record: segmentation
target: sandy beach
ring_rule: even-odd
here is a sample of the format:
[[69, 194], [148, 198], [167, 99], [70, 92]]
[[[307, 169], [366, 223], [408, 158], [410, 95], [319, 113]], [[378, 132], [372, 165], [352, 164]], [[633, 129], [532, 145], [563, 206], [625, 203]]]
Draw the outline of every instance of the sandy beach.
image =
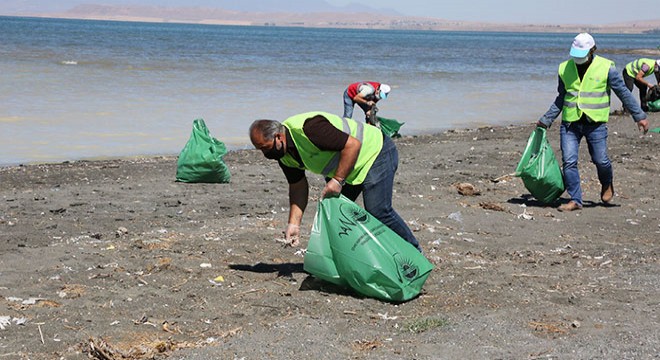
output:
[[[401, 160], [395, 184], [394, 206], [411, 227], [435, 267], [419, 297], [399, 305], [359, 296], [350, 290], [334, 287], [303, 272], [302, 250], [306, 246], [323, 178], [309, 174], [311, 199], [303, 223], [301, 248], [284, 247], [279, 241], [288, 219], [287, 184], [278, 166], [253, 149], [231, 152], [224, 158], [233, 175], [230, 184], [187, 184], [175, 182], [176, 155], [99, 161], [81, 161], [0, 168], [0, 359], [553, 359], [650, 359], [660, 357], [660, 246], [660, 153], [660, 134], [640, 135], [630, 116], [612, 116], [609, 125], [609, 154], [613, 163], [616, 195], [611, 206], [601, 205], [596, 171], [582, 142], [580, 166], [586, 205], [582, 211], [563, 213], [534, 201], [513, 173], [534, 125], [457, 129], [435, 135], [407, 136], [396, 140]], [[455, 186], [467, 182], [477, 187], [479, 195], [461, 195]], [[559, 131], [557, 122], [549, 131], [551, 143], [559, 157]], [[650, 113], [651, 127], [660, 127], [660, 115]]]

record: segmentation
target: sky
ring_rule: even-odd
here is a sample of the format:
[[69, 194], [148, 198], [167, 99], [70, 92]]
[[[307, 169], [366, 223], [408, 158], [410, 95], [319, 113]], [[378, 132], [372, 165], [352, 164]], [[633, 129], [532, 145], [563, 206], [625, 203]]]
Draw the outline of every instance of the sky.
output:
[[357, 9], [361, 8], [357, 4], [378, 9], [391, 9], [403, 15], [430, 17], [451, 20], [500, 23], [549, 24], [592, 24], [596, 25], [641, 20], [660, 20], [660, 0], [636, 0], [629, 3], [619, 0], [444, 0], [271, 0], [56, 0], [0, 0], [0, 14], [11, 14], [12, 9], [19, 9], [34, 11], [44, 11], [65, 10], [77, 4], [87, 3], [113, 5], [132, 3], [172, 6], [189, 6], [213, 4], [231, 4], [236, 7], [252, 8], [266, 6], [270, 9], [281, 7], [284, 12], [293, 8], [299, 9], [313, 7], [322, 2], [335, 6], [346, 6]]
[[329, 4], [342, 6], [351, 3], [360, 3], [374, 7], [391, 8], [405, 15], [420, 16], [428, 16], [452, 20], [495, 22], [538, 23], [553, 24], [601, 24], [623, 22], [638, 20], [649, 20], [660, 19], [660, 0], [637, 0], [629, 2], [616, 0], [455, 0], [380, 0], [376, 1], [364, 0], [326, 0]]

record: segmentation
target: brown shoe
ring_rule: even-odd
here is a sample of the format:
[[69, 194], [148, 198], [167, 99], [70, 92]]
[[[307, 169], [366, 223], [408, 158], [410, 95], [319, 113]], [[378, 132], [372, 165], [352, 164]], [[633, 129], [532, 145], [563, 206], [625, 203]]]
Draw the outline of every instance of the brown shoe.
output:
[[581, 205], [576, 202], [572, 200], [568, 202], [568, 203], [560, 205], [558, 208], [558, 211], [564, 212], [568, 212], [582, 209], [582, 205]]
[[601, 200], [605, 203], [609, 203], [612, 199], [614, 195], [613, 184], [610, 183], [609, 185], [603, 185], [601, 191]]

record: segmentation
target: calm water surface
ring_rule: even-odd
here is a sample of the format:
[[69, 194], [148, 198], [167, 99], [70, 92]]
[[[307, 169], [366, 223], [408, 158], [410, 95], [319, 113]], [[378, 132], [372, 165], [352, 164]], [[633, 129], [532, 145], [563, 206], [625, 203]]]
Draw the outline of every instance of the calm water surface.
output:
[[[203, 118], [214, 136], [232, 148], [250, 147], [246, 128], [256, 118], [283, 119], [295, 113], [318, 110], [342, 114], [342, 92], [350, 82], [365, 80], [386, 82], [394, 87], [390, 97], [380, 104], [380, 115], [405, 122], [401, 132], [407, 134], [438, 132], [449, 128], [534, 122], [548, 107], [556, 94], [556, 66], [565, 59], [574, 34], [497, 33], [320, 29], [143, 23], [0, 17], [0, 135], [0, 165], [34, 162], [52, 162], [90, 158], [179, 153], [189, 136], [193, 119]], [[650, 35], [594, 35], [602, 54], [616, 62], [619, 68], [636, 57], [627, 50], [658, 47], [657, 39]]]

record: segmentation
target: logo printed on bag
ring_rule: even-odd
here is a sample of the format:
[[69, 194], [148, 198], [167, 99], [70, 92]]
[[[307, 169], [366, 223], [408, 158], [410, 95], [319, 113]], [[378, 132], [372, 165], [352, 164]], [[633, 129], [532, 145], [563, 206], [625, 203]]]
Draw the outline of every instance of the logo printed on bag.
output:
[[357, 223], [363, 223], [367, 222], [368, 218], [368, 213], [363, 209], [357, 206], [351, 206], [351, 204], [342, 204], [340, 207], [340, 211], [344, 218], [351, 222], [352, 225], [357, 225]]
[[404, 277], [409, 280], [414, 280], [417, 275], [419, 270], [417, 266], [409, 259], [404, 259], [399, 256], [395, 256], [395, 260], [399, 269], [399, 273]]
[[418, 271], [417, 267], [410, 264], [402, 264], [401, 266], [402, 268], [404, 277], [409, 278], [407, 279], [412, 279], [416, 276]]
[[341, 224], [340, 230], [337, 235], [343, 236], [347, 236], [352, 229], [359, 223], [363, 224], [364, 223], [368, 222], [369, 218], [368, 213], [363, 209], [357, 206], [350, 204], [342, 204], [339, 209], [342, 216], [339, 220]]

